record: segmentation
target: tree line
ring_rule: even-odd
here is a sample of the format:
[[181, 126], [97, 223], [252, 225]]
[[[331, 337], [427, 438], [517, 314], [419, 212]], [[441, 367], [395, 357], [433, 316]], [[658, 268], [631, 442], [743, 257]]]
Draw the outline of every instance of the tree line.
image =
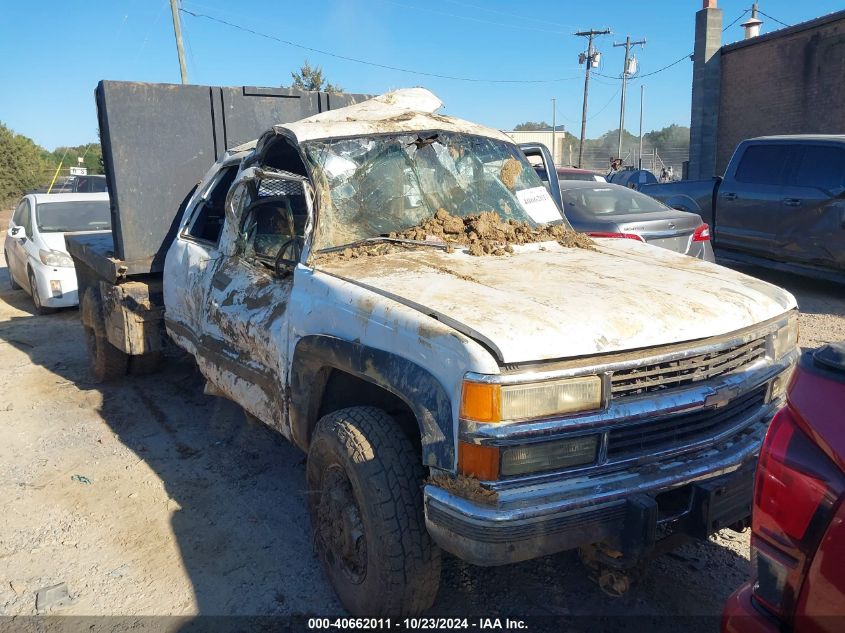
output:
[[[650, 149], [654, 147], [659, 154], [670, 149], [689, 149], [690, 127], [673, 124], [657, 130], [653, 130], [643, 134], [643, 145]], [[604, 152], [611, 156], [616, 154], [618, 147], [618, 137], [619, 129], [615, 128], [595, 139], [585, 139], [585, 151]], [[544, 121], [538, 122], [528, 121], [515, 126], [513, 131], [552, 131], [552, 126]], [[625, 130], [623, 136], [623, 148], [635, 148], [639, 142], [639, 137]], [[573, 143], [577, 149], [579, 138], [563, 129], [563, 126], [557, 126], [557, 132], [565, 136], [565, 144]]]
[[45, 149], [26, 136], [16, 133], [0, 121], [0, 200], [4, 205], [26, 193], [45, 184], [49, 184], [61, 165], [60, 176], [68, 174], [68, 168], [77, 166], [86, 167], [89, 174], [103, 174], [101, 146], [99, 142], [70, 147], [59, 147], [52, 151]]

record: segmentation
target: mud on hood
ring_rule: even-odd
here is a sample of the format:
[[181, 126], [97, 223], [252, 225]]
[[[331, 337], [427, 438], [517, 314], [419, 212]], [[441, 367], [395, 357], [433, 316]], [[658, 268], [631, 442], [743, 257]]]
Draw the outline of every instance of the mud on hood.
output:
[[516, 255], [473, 257], [462, 251], [448, 254], [439, 250], [427, 249], [319, 263], [319, 269], [416, 308], [489, 347], [503, 364], [566, 358], [666, 345], [729, 333], [778, 316], [796, 306], [794, 297], [784, 290], [729, 269], [644, 244], [626, 240], [597, 240], [598, 250], [565, 248], [551, 242], [517, 247]]

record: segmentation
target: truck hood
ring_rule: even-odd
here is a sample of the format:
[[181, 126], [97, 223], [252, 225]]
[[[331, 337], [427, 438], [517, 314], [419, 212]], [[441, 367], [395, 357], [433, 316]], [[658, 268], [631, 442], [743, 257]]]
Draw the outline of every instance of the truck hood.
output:
[[784, 290], [729, 269], [635, 241], [601, 239], [594, 251], [549, 243], [518, 246], [514, 255], [473, 257], [462, 251], [451, 253], [428, 249], [319, 262], [318, 269], [420, 310], [487, 346], [503, 364], [567, 358], [679, 343], [729, 333], [774, 318], [797, 306], [794, 297]]

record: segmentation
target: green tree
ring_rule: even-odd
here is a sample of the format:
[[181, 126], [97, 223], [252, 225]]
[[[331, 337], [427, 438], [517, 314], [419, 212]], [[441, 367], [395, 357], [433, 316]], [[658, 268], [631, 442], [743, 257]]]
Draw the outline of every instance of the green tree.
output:
[[322, 68], [319, 66], [312, 67], [307, 58], [299, 71], [291, 73], [293, 81], [292, 87], [296, 89], [312, 91], [323, 91], [338, 94], [343, 93], [343, 88], [338, 85], [326, 81], [324, 77]]
[[[552, 126], [545, 121], [538, 122], [528, 121], [516, 125], [513, 129], [515, 131], [552, 131]], [[563, 132], [564, 125], [556, 125], [556, 131]]]
[[5, 204], [18, 197], [41, 184], [50, 165], [43, 155], [44, 150], [27, 137], [15, 133], [0, 121], [0, 202]]
[[644, 142], [650, 145], [654, 145], [659, 151], [671, 148], [688, 148], [690, 141], [690, 128], [683, 126], [673, 124], [658, 130], [652, 131], [644, 135]]
[[[100, 143], [89, 143], [83, 145], [68, 147], [58, 147], [52, 152], [48, 153], [47, 160], [56, 168], [62, 161], [62, 173], [67, 174], [68, 167], [74, 167], [81, 166], [87, 168], [89, 174], [94, 174], [103, 173], [102, 162], [102, 153]], [[80, 163], [79, 158], [84, 160]]]

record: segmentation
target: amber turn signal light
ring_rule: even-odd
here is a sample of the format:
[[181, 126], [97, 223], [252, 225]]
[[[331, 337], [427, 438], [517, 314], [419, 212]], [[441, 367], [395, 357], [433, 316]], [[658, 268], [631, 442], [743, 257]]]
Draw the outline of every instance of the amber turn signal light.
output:
[[460, 474], [484, 481], [498, 480], [499, 476], [500, 464], [500, 448], [479, 445], [458, 441], [458, 470]]
[[462, 391], [460, 411], [460, 418], [482, 423], [497, 422], [501, 421], [501, 387], [497, 384], [493, 384], [464, 381]]

